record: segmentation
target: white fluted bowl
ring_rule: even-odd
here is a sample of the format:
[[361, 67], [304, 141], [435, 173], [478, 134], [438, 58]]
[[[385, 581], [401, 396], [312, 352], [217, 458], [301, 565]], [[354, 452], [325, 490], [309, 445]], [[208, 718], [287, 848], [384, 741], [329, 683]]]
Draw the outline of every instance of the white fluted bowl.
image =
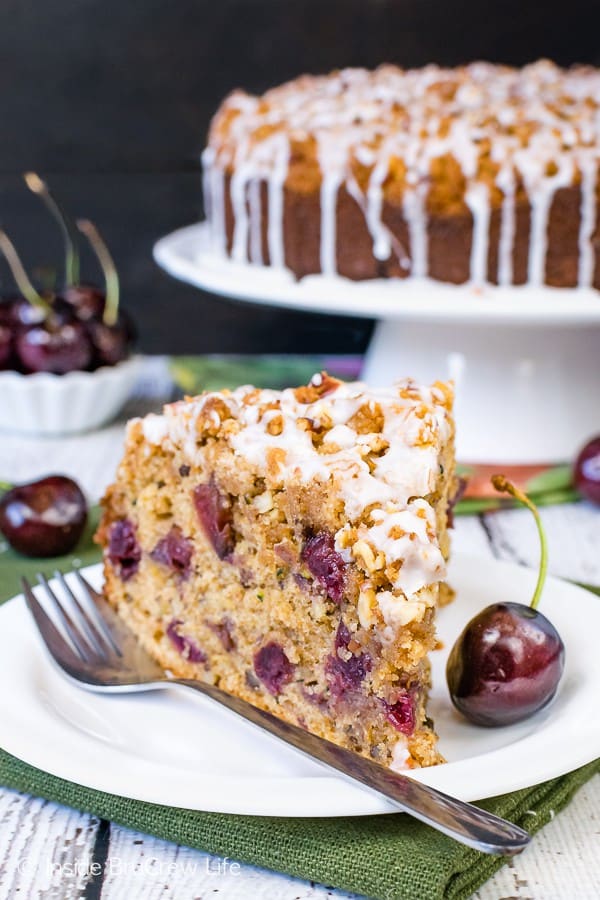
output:
[[47, 436], [72, 434], [91, 430], [109, 422], [116, 416], [130, 395], [139, 373], [140, 357], [133, 357], [114, 366], [105, 366], [93, 372], [75, 371], [62, 375], [43, 373], [24, 375], [14, 371], [0, 371], [0, 431], [32, 435]]

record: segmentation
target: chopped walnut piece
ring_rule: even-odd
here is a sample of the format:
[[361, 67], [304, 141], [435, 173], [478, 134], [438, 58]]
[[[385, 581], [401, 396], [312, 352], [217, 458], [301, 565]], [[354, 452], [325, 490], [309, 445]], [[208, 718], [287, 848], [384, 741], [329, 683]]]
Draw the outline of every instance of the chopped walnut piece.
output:
[[270, 435], [275, 436], [279, 436], [283, 432], [284, 424], [283, 416], [280, 413], [272, 417], [268, 422], [266, 426], [266, 430]]
[[368, 628], [374, 624], [377, 619], [376, 610], [377, 604], [375, 591], [367, 583], [361, 587], [357, 605], [357, 611], [359, 622], [363, 628]]
[[369, 544], [363, 540], [359, 540], [352, 546], [352, 553], [355, 559], [361, 559], [367, 571], [371, 573], [384, 568], [385, 564], [385, 558], [382, 552], [375, 553]]
[[281, 467], [285, 465], [287, 453], [283, 448], [275, 447], [271, 447], [266, 450], [267, 468], [267, 472], [270, 477], [279, 479], [281, 471]]
[[259, 401], [261, 394], [260, 388], [253, 388], [246, 393], [243, 397], [242, 402], [244, 406], [248, 406], [253, 405]]
[[385, 418], [382, 409], [378, 403], [364, 403], [348, 421], [346, 424], [359, 434], [365, 434], [380, 433], [383, 429], [385, 422]]
[[222, 422], [232, 417], [232, 412], [228, 405], [220, 398], [216, 397], [208, 397], [204, 403], [196, 421], [196, 431], [198, 435], [211, 436], [216, 436], [220, 429]]
[[454, 394], [451, 385], [440, 381], [435, 381], [433, 387], [436, 397], [447, 410], [452, 409]]
[[299, 403], [308, 404], [315, 402], [322, 397], [337, 389], [342, 382], [338, 379], [334, 378], [324, 371], [313, 377], [308, 385], [299, 387], [294, 390], [294, 396]]

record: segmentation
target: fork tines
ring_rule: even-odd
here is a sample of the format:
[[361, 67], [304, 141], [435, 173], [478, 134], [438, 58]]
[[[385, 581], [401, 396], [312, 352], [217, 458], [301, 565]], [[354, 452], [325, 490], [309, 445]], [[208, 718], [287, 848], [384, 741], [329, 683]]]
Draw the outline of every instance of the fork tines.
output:
[[121, 655], [118, 646], [107, 624], [97, 610], [95, 605], [99, 596], [82, 576], [76, 572], [83, 597], [73, 589], [63, 574], [57, 571], [55, 575], [55, 584], [60, 585], [61, 590], [57, 591], [43, 574], [37, 574], [37, 580], [47, 600], [46, 607], [41, 603], [27, 579], [23, 578], [22, 581], [26, 602], [43, 635], [49, 637], [55, 649], [63, 655], [68, 648], [82, 661], [87, 662], [102, 660], [114, 654]]

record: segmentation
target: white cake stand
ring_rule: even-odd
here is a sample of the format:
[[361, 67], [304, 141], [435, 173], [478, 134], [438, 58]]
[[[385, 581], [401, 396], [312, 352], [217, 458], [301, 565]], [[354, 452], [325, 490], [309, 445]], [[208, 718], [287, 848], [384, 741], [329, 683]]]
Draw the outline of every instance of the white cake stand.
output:
[[244, 301], [315, 312], [374, 318], [378, 321], [368, 352], [363, 377], [371, 383], [381, 385], [408, 374], [421, 382], [452, 377], [457, 387], [458, 454], [461, 461], [512, 464], [552, 463], [570, 459], [586, 439], [600, 431], [600, 294], [592, 289], [509, 288], [444, 285], [427, 279], [404, 281], [378, 279], [356, 283], [342, 277], [310, 276], [297, 282], [289, 271], [236, 263], [211, 253], [207, 226], [203, 222], [177, 231], [160, 240], [154, 247], [155, 260], [171, 275], [211, 292]]

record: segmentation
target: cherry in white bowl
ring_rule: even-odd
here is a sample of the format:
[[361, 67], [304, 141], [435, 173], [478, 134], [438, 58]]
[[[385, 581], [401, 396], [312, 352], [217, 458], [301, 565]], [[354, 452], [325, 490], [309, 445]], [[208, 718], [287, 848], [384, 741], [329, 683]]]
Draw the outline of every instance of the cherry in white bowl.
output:
[[102, 426], [115, 418], [131, 394], [139, 375], [141, 362], [139, 357], [135, 356], [113, 366], [104, 366], [94, 371], [73, 371], [63, 375], [43, 372], [27, 375], [14, 371], [0, 371], [0, 432], [37, 436], [55, 436], [86, 432]]
[[63, 212], [43, 181], [33, 173], [27, 173], [27, 185], [43, 199], [60, 224], [65, 240], [64, 284], [58, 291], [39, 293], [28, 278], [14, 246], [6, 234], [0, 230], [0, 248], [12, 271], [21, 296], [0, 301], [0, 391], [3, 401], [0, 405], [0, 430], [33, 435], [58, 435], [86, 431], [101, 426], [115, 417], [131, 392], [139, 370], [139, 360], [130, 356], [135, 332], [129, 319], [119, 308], [119, 278], [109, 251], [92, 223], [84, 220], [77, 223], [80, 231], [86, 235], [101, 264], [105, 279], [105, 290], [80, 283], [76, 226]]

